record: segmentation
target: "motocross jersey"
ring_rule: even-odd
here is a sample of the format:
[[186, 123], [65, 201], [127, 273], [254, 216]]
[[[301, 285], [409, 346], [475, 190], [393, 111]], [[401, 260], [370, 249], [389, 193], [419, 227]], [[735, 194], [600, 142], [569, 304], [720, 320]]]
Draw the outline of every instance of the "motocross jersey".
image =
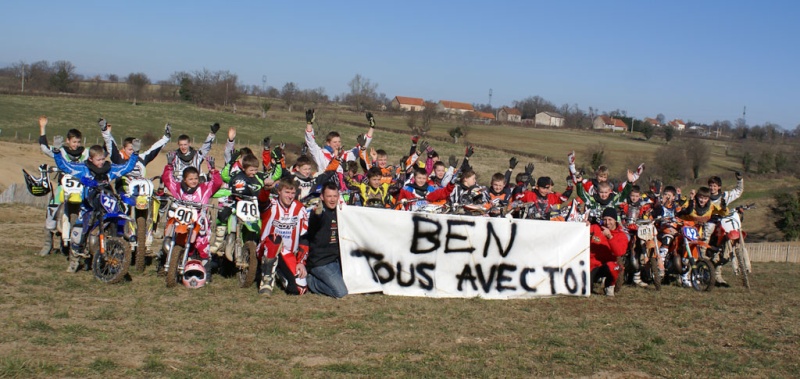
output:
[[529, 218], [538, 219], [550, 219], [550, 214], [553, 207], [561, 204], [567, 200], [568, 198], [559, 193], [554, 192], [550, 193], [545, 196], [540, 194], [537, 189], [529, 191], [524, 191], [518, 199], [524, 203], [533, 203], [532, 209], [529, 212]]
[[637, 220], [644, 219], [647, 217], [651, 210], [652, 204], [648, 201], [643, 199], [635, 203], [632, 203], [627, 201], [620, 204], [619, 207], [621, 211], [622, 218], [628, 223], [635, 223]]
[[387, 183], [383, 183], [377, 188], [372, 188], [370, 185], [362, 183], [355, 183], [351, 182], [350, 185], [358, 189], [360, 195], [364, 206], [371, 207], [385, 208], [393, 202], [392, 196], [389, 195], [389, 189], [390, 185]]
[[[303, 204], [295, 200], [287, 207], [283, 206], [278, 199], [269, 198], [271, 199], [263, 198], [266, 191], [262, 191], [258, 201], [263, 201], [269, 205], [261, 214], [262, 227], [260, 240], [263, 241], [269, 238], [270, 235], [277, 235], [282, 237], [283, 245], [283, 255], [292, 253], [298, 249], [300, 244], [300, 237], [306, 232], [309, 214]], [[260, 244], [259, 249], [265, 248]]]
[[186, 154], [182, 153], [179, 149], [175, 150], [177, 158], [174, 163], [175, 165], [173, 172], [174, 177], [179, 181], [182, 180], [183, 170], [188, 167], [194, 167], [200, 170], [201, 164], [211, 149], [213, 141], [215, 140], [215, 134], [210, 132], [199, 150], [195, 150], [191, 146]]
[[743, 179], [739, 179], [737, 181], [737, 185], [733, 190], [719, 192], [718, 194], [710, 196], [710, 202], [718, 207], [727, 208], [728, 205], [739, 198], [743, 192]]

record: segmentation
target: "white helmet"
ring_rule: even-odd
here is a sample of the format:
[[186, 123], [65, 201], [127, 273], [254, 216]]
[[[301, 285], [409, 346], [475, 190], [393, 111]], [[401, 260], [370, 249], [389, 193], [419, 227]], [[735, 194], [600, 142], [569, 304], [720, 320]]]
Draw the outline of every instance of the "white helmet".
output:
[[182, 281], [185, 287], [190, 288], [200, 288], [204, 286], [207, 280], [206, 271], [201, 261], [197, 260], [188, 260], [184, 268], [184, 272], [183, 276]]

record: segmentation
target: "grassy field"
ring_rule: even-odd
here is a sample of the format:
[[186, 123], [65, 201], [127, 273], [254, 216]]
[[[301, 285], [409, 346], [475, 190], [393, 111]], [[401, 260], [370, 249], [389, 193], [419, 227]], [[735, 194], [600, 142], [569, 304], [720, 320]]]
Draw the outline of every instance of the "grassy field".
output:
[[40, 235], [42, 211], [31, 207], [0, 205], [0, 250], [5, 262], [0, 268], [0, 377], [356, 377], [566, 377], [589, 376], [600, 378], [667, 377], [800, 377], [800, 323], [800, 266], [788, 264], [755, 264], [752, 291], [736, 286], [705, 293], [669, 286], [660, 291], [627, 287], [614, 298], [603, 297], [497, 301], [474, 299], [437, 299], [358, 295], [336, 300], [315, 295], [259, 297], [255, 289], [238, 289], [235, 280], [217, 276], [212, 284], [201, 290], [167, 289], [151, 269], [128, 282], [110, 286], [100, 284], [88, 273], [66, 274], [63, 256], [35, 257], [39, 240], [19, 237]]
[[[287, 112], [283, 104], [276, 104], [265, 119], [261, 119], [253, 98], [238, 105], [236, 114], [231, 113], [231, 108], [207, 109], [184, 103], [141, 103], [135, 106], [123, 101], [5, 95], [0, 95], [0, 112], [4, 117], [0, 139], [35, 143], [38, 131], [37, 120], [40, 114], [49, 116], [48, 135], [65, 134], [70, 127], [83, 130], [88, 145], [102, 142], [95, 120], [102, 116], [109, 120], [118, 139], [128, 136], [143, 136], [147, 133], [154, 137], [160, 137], [166, 122], [173, 124], [173, 135], [188, 134], [199, 144], [208, 132], [208, 125], [219, 121], [223, 126], [214, 154], [220, 155], [226, 127], [234, 126], [238, 129], [237, 143], [256, 147], [264, 136], [272, 136], [273, 141], [285, 141], [289, 145], [287, 162], [292, 162], [299, 152], [305, 126], [303, 105], [296, 105], [293, 112]], [[593, 145], [604, 144], [612, 177], [623, 178], [626, 170], [644, 161], [649, 167], [658, 158], [653, 152], [665, 142], [657, 138], [647, 142], [628, 134], [597, 133], [584, 131], [525, 128], [517, 126], [472, 125], [468, 140], [479, 147], [471, 161], [479, 176], [479, 183], [485, 184], [494, 172], [503, 172], [511, 155], [520, 157], [519, 171], [528, 161], [536, 164], [535, 176], [551, 176], [562, 189], [567, 173], [565, 159], [568, 152], [575, 149], [579, 166], [588, 160], [587, 152]], [[772, 196], [776, 192], [800, 188], [800, 179], [793, 177], [760, 176], [748, 175], [745, 182], [745, 193], [740, 201], [756, 202], [758, 207], [748, 213], [748, 227], [754, 240], [776, 240], [782, 238], [769, 214]], [[376, 113], [378, 124], [373, 147], [386, 149], [392, 163], [408, 152], [410, 133], [404, 117], [394, 114]], [[355, 145], [355, 136], [366, 131], [367, 125], [363, 114], [349, 111], [341, 107], [331, 106], [318, 110], [318, 140], [322, 140], [326, 131], [336, 130], [341, 133], [346, 146]], [[726, 141], [708, 141], [712, 153], [708, 167], [701, 172], [701, 177], [716, 175], [723, 177], [724, 189], [734, 184], [733, 171], [741, 167], [738, 156], [726, 154], [726, 147], [732, 152], [738, 151], [738, 146]], [[446, 131], [455, 125], [452, 121], [436, 120], [430, 133], [433, 145], [441, 156], [463, 156], [463, 144], [451, 143]], [[705, 183], [671, 183], [684, 188], [696, 188]], [[37, 160], [42, 157], [32, 148]]]

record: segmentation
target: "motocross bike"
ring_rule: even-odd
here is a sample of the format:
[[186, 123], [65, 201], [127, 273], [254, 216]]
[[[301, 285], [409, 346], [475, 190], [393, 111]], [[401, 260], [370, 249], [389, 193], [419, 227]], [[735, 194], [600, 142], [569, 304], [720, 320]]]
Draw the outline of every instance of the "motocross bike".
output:
[[162, 247], [164, 254], [165, 264], [163, 268], [166, 274], [165, 281], [168, 288], [174, 287], [178, 282], [179, 278], [183, 276], [183, 270], [195, 246], [195, 241], [203, 227], [200, 222], [201, 214], [214, 206], [209, 204], [205, 204], [173, 198], [168, 211], [166, 225]]
[[743, 286], [750, 290], [750, 282], [751, 268], [749, 256], [745, 242], [746, 233], [741, 228], [744, 211], [754, 208], [754, 204], [749, 204], [735, 208], [735, 212], [719, 220], [720, 227], [715, 230], [717, 237], [718, 245], [723, 247], [718, 257], [719, 263], [725, 263], [726, 259], [732, 260], [734, 274], [741, 277]]
[[61, 239], [61, 250], [64, 255], [68, 255], [70, 246], [71, 232], [79, 217], [84, 194], [84, 185], [80, 180], [68, 174], [64, 174], [56, 167], [50, 167], [47, 172], [57, 174], [58, 181], [60, 184], [61, 192], [57, 194], [60, 205], [56, 209], [56, 230], [54, 234], [53, 248], [55, 249], [57, 245], [56, 240]]
[[227, 222], [227, 236], [225, 242], [225, 255], [228, 260], [236, 264], [239, 284], [240, 288], [247, 288], [254, 282], [258, 265], [257, 248], [257, 243], [261, 229], [261, 223], [257, 197], [237, 194], [232, 194], [230, 199], [234, 201], [233, 211]]
[[669, 275], [677, 276], [679, 283], [681, 274], [688, 273], [690, 283], [693, 288], [698, 291], [711, 291], [714, 287], [715, 281], [715, 277], [714, 273], [715, 267], [711, 260], [700, 255], [699, 248], [703, 247], [710, 248], [708, 244], [700, 239], [700, 232], [693, 222], [676, 219], [675, 221], [680, 228], [680, 230], [676, 237], [665, 261], [665, 272]]
[[661, 289], [663, 262], [659, 254], [659, 245], [657, 237], [657, 230], [654, 219], [640, 219], [627, 225], [631, 238], [628, 250], [625, 256], [626, 271], [634, 272], [641, 271], [642, 276], [642, 280], [652, 282], [657, 290]]
[[158, 202], [153, 195], [154, 191], [153, 181], [145, 178], [140, 178], [136, 179], [127, 179], [127, 188], [126, 193], [127, 197], [134, 199], [135, 203], [129, 210], [129, 216], [136, 235], [136, 242], [134, 255], [135, 269], [138, 272], [144, 272], [145, 268], [145, 259], [148, 255], [148, 247], [152, 241], [153, 225], [153, 220], [158, 211]]
[[[92, 209], [87, 209], [83, 212], [93, 212], [89, 219], [90, 225], [87, 231], [87, 243], [86, 247], [93, 256], [92, 263], [92, 271], [96, 279], [108, 284], [117, 283], [124, 279], [127, 274], [131, 261], [131, 244], [136, 242], [136, 236], [132, 235], [126, 228], [130, 219], [127, 215], [127, 206], [133, 202], [124, 196], [117, 196], [109, 184], [98, 184], [89, 179], [84, 179], [83, 185], [91, 188], [95, 193], [90, 201]], [[73, 229], [72, 238], [79, 239], [83, 230], [76, 225]]]

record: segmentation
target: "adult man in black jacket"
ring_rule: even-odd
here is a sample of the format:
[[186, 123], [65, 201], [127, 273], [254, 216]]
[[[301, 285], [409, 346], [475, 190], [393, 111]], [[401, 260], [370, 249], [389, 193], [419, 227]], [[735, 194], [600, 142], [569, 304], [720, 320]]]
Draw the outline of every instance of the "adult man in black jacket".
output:
[[[327, 295], [336, 298], [344, 297], [347, 293], [347, 289], [343, 280], [339, 248], [339, 234], [336, 210], [339, 203], [339, 191], [335, 183], [328, 182], [324, 187], [322, 193], [322, 207], [311, 214], [309, 218], [307, 233], [301, 239], [301, 244], [309, 247], [307, 262], [307, 278], [308, 288], [314, 293]], [[298, 263], [298, 271], [305, 272], [306, 268]]]

